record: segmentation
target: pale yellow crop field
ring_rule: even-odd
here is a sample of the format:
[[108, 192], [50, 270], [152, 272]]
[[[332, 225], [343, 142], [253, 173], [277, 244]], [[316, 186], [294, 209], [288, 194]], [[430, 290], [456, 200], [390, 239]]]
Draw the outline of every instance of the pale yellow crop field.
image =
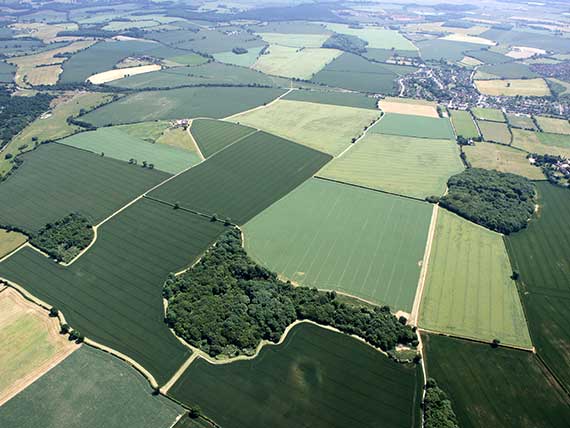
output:
[[550, 95], [550, 90], [543, 78], [537, 78], [533, 79], [513, 79], [479, 80], [475, 81], [478, 91], [484, 94], [494, 96], [537, 96], [537, 97]]

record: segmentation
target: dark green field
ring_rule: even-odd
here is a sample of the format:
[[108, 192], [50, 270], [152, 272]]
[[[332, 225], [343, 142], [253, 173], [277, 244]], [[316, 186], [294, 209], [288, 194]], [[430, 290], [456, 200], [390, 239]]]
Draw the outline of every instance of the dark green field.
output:
[[164, 311], [161, 292], [163, 283], [170, 272], [177, 271], [191, 264], [216, 238], [224, 228], [219, 222], [211, 222], [207, 219], [148, 199], [142, 199], [104, 224], [98, 231], [98, 239], [90, 250], [68, 268], [64, 267], [30, 249], [22, 250], [0, 264], [0, 276], [16, 282], [41, 299], [60, 308], [71, 326], [78, 329], [86, 336], [126, 354], [141, 364], [154, 375], [161, 385], [171, 376], [187, 357], [189, 352], [174, 336], [163, 321]]
[[353, 54], [343, 53], [314, 76], [313, 81], [319, 83], [329, 86], [363, 92], [390, 94], [394, 94], [397, 87], [396, 81], [398, 77], [412, 72], [417, 70], [413, 67], [376, 63], [370, 62], [363, 58]]
[[204, 157], [207, 158], [231, 144], [244, 137], [257, 131], [252, 128], [228, 122], [210, 119], [197, 119], [192, 122], [191, 128], [191, 132]]
[[483, 50], [477, 49], [478, 50], [469, 51], [465, 52], [466, 55], [476, 59], [486, 64], [497, 64], [501, 63], [512, 62], [514, 59], [505, 55], [487, 50]]
[[527, 228], [505, 238], [513, 268], [520, 272], [520, 284], [523, 291], [523, 303], [526, 309], [532, 338], [540, 355], [560, 379], [570, 388], [570, 356], [568, 352], [570, 345], [570, 333], [567, 328], [570, 317], [570, 284], [569, 280], [570, 264], [570, 232], [568, 225], [570, 218], [570, 194], [567, 189], [559, 188], [544, 181], [536, 184], [539, 194], [539, 202], [541, 206], [538, 217], [533, 219]]
[[489, 29], [478, 36], [489, 39], [506, 45], [525, 46], [563, 53], [568, 52], [568, 41], [563, 37], [558, 37], [550, 34], [553, 33], [541, 33], [537, 31], [523, 31], [511, 30]]
[[418, 395], [421, 391], [421, 372], [418, 368], [396, 363], [370, 347], [347, 336], [309, 324], [300, 324], [291, 331], [282, 345], [265, 347], [256, 359], [214, 366], [201, 359], [194, 362], [170, 391], [175, 398], [187, 404], [198, 404], [205, 414], [222, 426], [229, 428], [286, 427], [369, 427], [412, 428], [420, 424]]
[[259, 131], [228, 147], [217, 155], [184, 173], [152, 192], [150, 196], [171, 203], [178, 202], [181, 206], [210, 215], [216, 214], [223, 219], [228, 217], [237, 224], [244, 223], [292, 190], [314, 174], [331, 159], [331, 156], [267, 133]]
[[286, 91], [275, 88], [221, 87], [199, 87], [157, 91], [139, 92], [97, 109], [82, 117], [82, 120], [98, 126], [103, 126], [157, 120], [167, 120], [198, 117], [204, 117], [221, 118], [265, 104], [283, 94]]
[[0, 62], [0, 83], [9, 83], [13, 81], [15, 70], [16, 72], [16, 67], [11, 64], [5, 63], [7, 62]]
[[570, 418], [570, 399], [549, 374], [536, 355], [529, 352], [510, 350], [503, 348], [494, 349], [489, 345], [434, 335], [422, 335], [426, 357], [428, 377], [433, 377], [451, 398], [453, 407], [462, 428], [492, 428], [531, 427], [536, 428], [547, 427], [556, 428], [566, 426]]
[[363, 54], [366, 58], [371, 59], [377, 61], [383, 62], [391, 58], [396, 53], [399, 57], [414, 58], [419, 56], [419, 52], [416, 50], [398, 50], [392, 51], [391, 49], [373, 48], [367, 48], [365, 53]]
[[490, 74], [495, 75], [502, 78], [517, 79], [522, 78], [531, 78], [540, 77], [537, 73], [531, 71], [528, 65], [520, 63], [510, 62], [511, 63], [506, 63], [491, 65], [485, 65], [477, 69], [482, 72]]
[[222, 84], [231, 85], [256, 85], [280, 87], [289, 87], [289, 80], [283, 78], [271, 76], [243, 67], [223, 64], [216, 62], [211, 62], [205, 64], [188, 67], [177, 67], [154, 72], [136, 75], [115, 81], [110, 83], [111, 86], [121, 87], [133, 89], [150, 88], [167, 88], [183, 86], [202, 85], [218, 85]]
[[46, 224], [57, 220], [74, 211], [84, 214], [95, 224], [169, 176], [170, 175], [156, 170], [145, 169], [127, 163], [74, 148], [52, 143], [40, 146], [37, 150], [23, 155], [24, 163], [12, 176], [0, 184], [0, 224], [17, 226], [31, 230], [37, 230]]
[[377, 99], [361, 94], [340, 92], [309, 90], [296, 90], [283, 97], [283, 99], [288, 100], [311, 102], [316, 103], [352, 107], [373, 109], [377, 109]]
[[452, 62], [458, 62], [465, 56], [464, 51], [472, 51], [481, 49], [481, 45], [469, 43], [438, 39], [434, 39], [432, 40], [428, 40], [417, 42], [416, 45], [419, 49], [422, 57], [425, 61], [438, 61], [442, 59]]
[[147, 381], [133, 368], [126, 363], [106, 353], [85, 345], [39, 379], [0, 408], [0, 426], [24, 428], [102, 428], [146, 427], [159, 428], [169, 428], [183, 411], [181, 407], [162, 396], [153, 396]]
[[421, 116], [392, 113], [386, 113], [377, 124], [370, 129], [370, 132], [376, 134], [382, 134], [397, 135], [411, 137], [435, 139], [454, 139], [455, 135], [449, 118], [436, 118]]

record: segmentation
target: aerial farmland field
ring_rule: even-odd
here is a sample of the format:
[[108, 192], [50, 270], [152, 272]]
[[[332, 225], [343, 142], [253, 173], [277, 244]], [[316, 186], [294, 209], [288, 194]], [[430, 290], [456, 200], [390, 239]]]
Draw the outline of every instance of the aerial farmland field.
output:
[[389, 305], [395, 310], [410, 311], [415, 294], [431, 216], [432, 209], [429, 204], [319, 179], [311, 179], [289, 195], [277, 202], [245, 225], [245, 247], [253, 259], [284, 277], [302, 285], [337, 290], [376, 303]]
[[0, 258], [5, 256], [20, 246], [27, 241], [27, 237], [19, 232], [4, 230], [6, 229], [0, 229]]
[[559, 119], [541, 116], [535, 116], [535, 119], [542, 131], [547, 133], [564, 134], [570, 134], [570, 122], [566, 119]]
[[451, 120], [455, 130], [456, 136], [462, 136], [465, 138], [475, 138], [479, 137], [479, 132], [469, 111], [451, 110]]
[[204, 117], [221, 118], [265, 104], [283, 94], [284, 90], [269, 88], [223, 87], [202, 87], [198, 88], [187, 88], [159, 91], [138, 92], [102, 107], [82, 117], [84, 121], [89, 122], [97, 126], [103, 126], [155, 120], [178, 119], [193, 117]]
[[399, 50], [416, 50], [416, 47], [398, 31], [378, 28], [370, 26], [361, 28], [350, 28], [350, 26], [341, 24], [326, 24], [327, 29], [331, 30], [338, 33], [353, 35], [367, 41], [369, 48], [394, 49]]
[[369, 346], [344, 335], [310, 324], [303, 323], [294, 327], [287, 336], [283, 344], [263, 348], [258, 356], [252, 360], [214, 366], [201, 358], [193, 363], [171, 390], [171, 394], [177, 399], [189, 405], [198, 405], [219, 424], [240, 428], [305, 426], [320, 427], [373, 426], [406, 428], [419, 426], [419, 398], [422, 375], [419, 366], [397, 364]]
[[105, 223], [98, 231], [98, 239], [90, 249], [69, 267], [59, 265], [28, 247], [0, 263], [0, 276], [19, 284], [31, 293], [49, 304], [56, 306], [62, 311], [71, 326], [79, 330], [87, 337], [119, 351], [134, 359], [153, 375], [160, 384], [166, 382], [189, 355], [189, 350], [182, 345], [168, 329], [164, 321], [164, 310], [161, 293], [162, 285], [169, 273], [181, 270], [189, 265], [206, 250], [224, 229], [223, 224], [180, 210], [175, 210], [167, 205], [143, 198]]
[[437, 195], [443, 195], [449, 177], [463, 171], [464, 167], [460, 159], [457, 145], [452, 140], [438, 140], [423, 138], [416, 138], [377, 134], [369, 133], [340, 157], [335, 159], [321, 170], [317, 175], [340, 181], [355, 184], [375, 189], [422, 199], [428, 196]]
[[340, 92], [327, 91], [307, 90], [296, 90], [287, 94], [282, 98], [283, 100], [300, 101], [323, 104], [360, 108], [377, 109], [377, 101], [375, 98], [356, 93]]
[[437, 103], [423, 102], [420, 100], [391, 97], [387, 97], [379, 101], [379, 108], [386, 113], [395, 113], [422, 116], [434, 118], [438, 118], [437, 107]]
[[408, 115], [392, 113], [387, 113], [370, 131], [373, 133], [432, 139], [455, 139], [453, 129], [448, 118], [433, 118], [429, 117]]
[[505, 116], [501, 110], [489, 108], [472, 108], [471, 110], [476, 119], [499, 122], [506, 122]]
[[530, 96], [535, 97], [550, 96], [550, 90], [544, 79], [538, 78], [534, 79], [510, 79], [504, 80], [500, 79], [494, 80], [476, 80], [476, 84], [479, 91], [484, 94], [494, 96]]
[[513, 127], [530, 130], [534, 131], [536, 128], [534, 122], [530, 116], [523, 115], [507, 114], [508, 123]]
[[[258, 58], [260, 53], [264, 46], [260, 45], [261, 46], [251, 47], [246, 50], [248, 50], [247, 54], [236, 54], [231, 51], [212, 54], [216, 60], [222, 63], [231, 64], [249, 68], [254, 65]], [[174, 58], [171, 59], [175, 60]]]
[[190, 130], [203, 156], [207, 158], [239, 140], [257, 131], [252, 128], [222, 121], [209, 119], [194, 119], [192, 123]]
[[[150, 193], [151, 197], [173, 204], [178, 203], [183, 207], [211, 216], [216, 215], [223, 219], [229, 218], [234, 223], [243, 224], [295, 188], [311, 176], [330, 160], [330, 156], [309, 148], [264, 132], [257, 132], [231, 145], [206, 161], [187, 171]], [[264, 183], [262, 188], [255, 187], [257, 183]]]
[[477, 124], [482, 134], [483, 140], [490, 142], [503, 144], [507, 145], [511, 144], [512, 136], [511, 132], [508, 126], [504, 123], [490, 121], [478, 120]]
[[469, 428], [495, 426], [493, 427], [528, 426], [553, 428], [563, 426], [570, 416], [569, 398], [534, 353], [501, 348], [495, 349], [487, 345], [435, 335], [421, 335], [427, 351], [427, 376], [437, 379], [440, 386], [453, 397], [453, 406], [461, 427]]
[[[151, 395], [151, 390], [146, 381], [136, 370], [126, 363], [106, 353], [84, 345], [20, 394], [0, 408], [0, 425], [8, 427], [34, 428], [40, 426], [47, 428], [97, 427], [120, 428], [134, 424], [138, 426], [151, 426], [157, 428], [169, 428], [183, 411], [181, 407], [164, 397]], [[69, 397], [73, 397], [73, 406], [69, 406]]]
[[535, 132], [516, 129], [512, 129], [513, 135], [512, 147], [516, 147], [531, 153], [546, 154], [566, 156], [570, 156], [570, 136], [567, 136], [559, 134], [552, 134], [541, 132]]
[[471, 223], [444, 209], [439, 209], [434, 241], [428, 268], [425, 289], [421, 305], [419, 325], [428, 330], [491, 342], [494, 339], [499, 339], [502, 343], [527, 348], [532, 346], [515, 282], [511, 279], [512, 271], [502, 237], [498, 234]]
[[[263, 130], [332, 155], [338, 155], [351, 144], [353, 138], [360, 136], [366, 127], [381, 116], [378, 110], [356, 108], [326, 104], [284, 100], [279, 100], [266, 108], [250, 111], [233, 117], [229, 120], [234, 122]], [[280, 120], [274, 120], [277, 116]]]
[[[11, 225], [34, 231], [49, 223], [57, 220], [72, 212], [77, 211], [87, 216], [95, 224], [169, 176], [161, 171], [145, 169], [116, 160], [106, 158], [96, 154], [59, 144], [48, 144], [24, 155], [24, 164], [0, 186], [0, 224]], [[17, 195], [28, 195], [25, 199]], [[123, 183], [118, 188], [117, 183]]]

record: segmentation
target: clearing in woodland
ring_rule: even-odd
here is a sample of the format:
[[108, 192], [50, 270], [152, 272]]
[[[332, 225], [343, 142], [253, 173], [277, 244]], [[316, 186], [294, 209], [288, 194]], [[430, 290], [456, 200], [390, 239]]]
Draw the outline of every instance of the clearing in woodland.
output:
[[419, 326], [426, 329], [462, 337], [482, 340], [490, 342], [494, 339], [499, 339], [501, 343], [528, 348], [532, 346], [522, 307], [515, 282], [511, 279], [512, 271], [502, 236], [469, 222], [450, 212], [440, 208], [420, 311]]
[[439, 196], [443, 195], [449, 177], [463, 171], [463, 165], [459, 156], [459, 150], [457, 144], [450, 140], [437, 140], [376, 134], [369, 133], [353, 147], [340, 157], [335, 159], [321, 170], [317, 175], [327, 178], [389, 192], [422, 199], [428, 196], [435, 195]]
[[386, 304], [395, 310], [411, 311], [415, 294], [432, 212], [432, 208], [429, 204], [356, 187], [313, 178], [247, 223], [244, 228], [246, 249], [252, 258], [283, 277], [305, 286], [344, 292], [378, 304]]
[[375, 110], [299, 101], [291, 101], [281, 99], [265, 108], [247, 112], [231, 118], [231, 121], [263, 130], [332, 155], [338, 155], [351, 144], [352, 140], [360, 136], [366, 127], [370, 125], [380, 117], [380, 112]]

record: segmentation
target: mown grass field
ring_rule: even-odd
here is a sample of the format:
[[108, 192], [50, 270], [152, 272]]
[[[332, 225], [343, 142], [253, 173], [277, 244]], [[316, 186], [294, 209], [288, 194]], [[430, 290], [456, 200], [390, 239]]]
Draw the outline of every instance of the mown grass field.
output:
[[512, 127], [531, 130], [535, 130], [536, 128], [534, 122], [530, 116], [507, 113], [508, 122]]
[[454, 133], [449, 119], [445, 118], [433, 118], [421, 116], [417, 116], [391, 113], [387, 113], [375, 126], [370, 129], [370, 133], [396, 135], [411, 137], [434, 139], [455, 139]]
[[480, 344], [434, 335], [422, 335], [426, 356], [428, 378], [433, 376], [450, 397], [461, 427], [467, 428], [502, 427], [522, 427], [553, 428], [564, 426], [570, 417], [570, 401], [536, 356], [529, 352], [510, 350], [503, 348], [494, 349], [488, 345]]
[[333, 179], [385, 191], [422, 199], [432, 195], [443, 195], [449, 177], [463, 171], [463, 165], [460, 159], [458, 146], [452, 140], [438, 140], [374, 134], [370, 133], [341, 157], [335, 159], [321, 170], [317, 175]]
[[204, 117], [221, 118], [265, 104], [283, 94], [283, 90], [270, 88], [218, 87], [204, 87], [200, 88], [187, 88], [159, 91], [140, 92], [125, 97], [113, 103], [104, 106], [82, 117], [82, 120], [89, 122], [97, 126], [103, 126], [155, 120], [165, 120], [198, 117]]
[[311, 179], [295, 191], [277, 202], [245, 225], [245, 246], [250, 256], [273, 271], [302, 285], [341, 291], [380, 304], [388, 304], [395, 310], [411, 311], [425, 247], [432, 209], [429, 204], [318, 179]]
[[466, 138], [475, 138], [479, 137], [479, 132], [469, 111], [451, 110], [451, 119], [457, 136], [462, 136]]
[[200, 150], [205, 158], [209, 157], [223, 149], [229, 145], [257, 131], [252, 128], [222, 121], [209, 119], [197, 119], [192, 122], [190, 130]]
[[510, 130], [507, 124], [503, 123], [488, 121], [478, 120], [477, 124], [482, 134], [482, 136], [485, 141], [503, 144], [507, 145], [511, 144], [512, 139], [512, 135]]
[[506, 122], [505, 116], [501, 110], [492, 108], [481, 108], [477, 107], [471, 109], [471, 111], [475, 117], [477, 119], [490, 121], [501, 122]]
[[474, 168], [481, 168], [490, 169], [517, 174], [528, 178], [532, 180], [542, 180], [546, 179], [540, 168], [530, 164], [526, 152], [502, 145], [482, 142], [478, 142], [471, 146], [464, 146], [462, 150], [466, 153], [467, 159]]
[[164, 204], [144, 198], [107, 222], [98, 231], [98, 238], [91, 249], [69, 267], [59, 265], [29, 248], [22, 250], [0, 264], [0, 276], [16, 282], [41, 299], [59, 308], [71, 326], [78, 329], [87, 337], [128, 355], [144, 367], [162, 384], [168, 380], [188, 356], [189, 352], [171, 333], [164, 322], [164, 311], [161, 292], [163, 283], [170, 272], [178, 271], [188, 266], [205, 251], [223, 230], [223, 225], [181, 210], [175, 210]]
[[47, 428], [97, 427], [120, 428], [127, 426], [150, 426], [158, 428], [170, 428], [177, 416], [183, 413], [183, 409], [163, 396], [153, 396], [147, 381], [133, 368], [126, 363], [106, 353], [86, 346], [81, 348], [18, 395], [0, 408], [0, 425], [9, 427], [34, 428], [40, 426]]
[[468, 338], [472, 338], [491, 342], [496, 337], [501, 343], [528, 348], [532, 346], [524, 314], [515, 283], [511, 278], [512, 271], [502, 236], [471, 223], [444, 209], [439, 209], [438, 217], [421, 306], [419, 324], [422, 328]]
[[79, 115], [81, 109], [89, 110], [111, 99], [111, 94], [95, 93], [80, 93], [60, 102], [53, 108], [49, 116], [38, 118], [25, 128], [8, 143], [3, 150], [4, 155], [0, 159], [0, 175], [4, 175], [12, 166], [9, 160], [5, 159], [6, 154], [16, 155], [21, 151], [20, 147], [27, 145], [26, 150], [31, 150], [34, 146], [33, 137], [37, 138], [39, 142], [49, 140], [53, 140], [65, 137], [83, 129], [67, 122], [67, 117]]
[[252, 67], [255, 69], [267, 74], [293, 78], [309, 79], [342, 53], [342, 51], [335, 49], [313, 48], [298, 48], [279, 45], [271, 45], [264, 54], [259, 56]]
[[324, 427], [371, 426], [401, 428], [417, 427], [420, 423], [418, 396], [421, 392], [421, 370], [416, 367], [395, 363], [374, 349], [347, 336], [310, 324], [300, 324], [292, 329], [282, 345], [265, 347], [256, 359], [221, 365], [212, 365], [201, 359], [195, 361], [170, 391], [175, 398], [186, 403], [198, 404], [208, 416], [221, 425], [244, 428], [305, 426]]
[[542, 131], [548, 133], [561, 134], [565, 134], [570, 135], [570, 122], [565, 119], [559, 119], [540, 116], [535, 116], [535, 119]]
[[568, 273], [570, 269], [570, 260], [568, 256], [570, 249], [570, 232], [566, 226], [570, 209], [570, 199], [566, 189], [545, 182], [537, 184], [540, 207], [538, 214], [529, 224], [527, 229], [511, 235], [506, 240], [513, 267], [520, 272], [520, 284], [525, 293], [523, 301], [527, 310], [532, 336], [540, 355], [569, 388], [570, 386], [570, 357], [567, 351], [570, 346], [570, 334], [566, 327], [566, 321], [570, 315], [570, 285], [568, 281]]
[[61, 144], [86, 150], [109, 157], [127, 162], [131, 159], [135, 159], [140, 167], [144, 161], [154, 165], [154, 168], [168, 173], [175, 174], [199, 162], [200, 158], [197, 154], [190, 151], [162, 144], [151, 143], [135, 137], [123, 131], [118, 127], [105, 127], [89, 132], [83, 132], [59, 141]]
[[283, 97], [284, 100], [298, 101], [302, 101], [321, 104], [335, 105], [340, 106], [360, 108], [377, 109], [377, 99], [361, 94], [354, 93], [311, 90], [296, 90], [291, 92]]
[[231, 121], [263, 130], [332, 155], [338, 155], [351, 144], [352, 139], [359, 136], [363, 131], [365, 126], [369, 126], [374, 120], [380, 117], [380, 112], [376, 110], [339, 106], [307, 102], [284, 100], [280, 100], [267, 107], [242, 114], [231, 118]]
[[17, 226], [34, 231], [49, 223], [60, 219], [71, 212], [79, 212], [85, 215], [95, 224], [161, 181], [169, 175], [157, 170], [148, 170], [119, 161], [59, 144], [47, 144], [34, 151], [23, 155], [24, 163], [16, 173], [0, 185], [0, 224]]
[[567, 136], [559, 134], [550, 134], [542, 132], [535, 132], [523, 130], [512, 129], [513, 135], [513, 139], [512, 146], [519, 148], [531, 153], [544, 154], [559, 155], [567, 157], [570, 157], [570, 136]]
[[536, 78], [534, 79], [508, 79], [504, 80], [500, 79], [494, 80], [476, 80], [475, 83], [480, 93], [492, 96], [522, 96], [541, 97], [551, 95], [550, 90], [544, 79], [540, 78]]
[[264, 132], [257, 132], [228, 147], [215, 156], [184, 173], [152, 192], [150, 196], [173, 204], [177, 202], [182, 206], [209, 215], [217, 214], [222, 219], [230, 218], [236, 224], [243, 224], [288, 193], [310, 177], [331, 159], [330, 156]]

